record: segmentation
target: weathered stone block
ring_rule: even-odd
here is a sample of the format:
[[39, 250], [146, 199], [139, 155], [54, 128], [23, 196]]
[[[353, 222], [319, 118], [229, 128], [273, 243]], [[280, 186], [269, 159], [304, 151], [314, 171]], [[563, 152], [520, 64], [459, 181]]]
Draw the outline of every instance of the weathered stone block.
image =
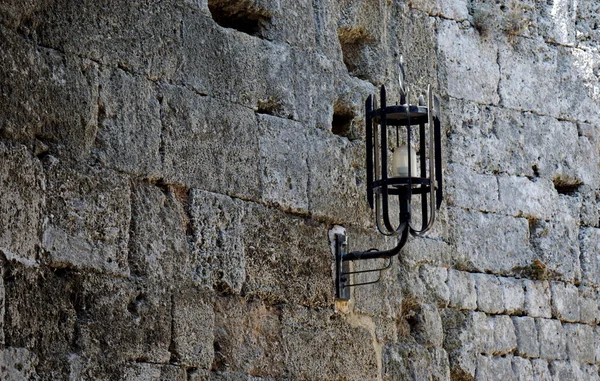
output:
[[438, 41], [438, 47], [440, 51], [440, 57], [439, 67], [447, 93], [451, 97], [465, 99], [484, 104], [497, 104], [500, 100], [497, 92], [500, 76], [500, 70], [496, 59], [497, 55], [497, 46], [489, 41], [482, 40], [475, 30], [461, 28], [460, 24], [453, 21], [441, 20], [438, 26], [438, 33], [446, 37]]
[[503, 290], [501, 284], [496, 276], [485, 274], [474, 274], [476, 293], [477, 291], [477, 309], [484, 312], [494, 314], [502, 313], [504, 311]]
[[449, 379], [450, 375], [448, 356], [445, 350], [441, 348], [426, 348], [419, 346], [401, 344], [399, 345], [386, 345], [383, 349], [383, 380], [388, 381], [410, 379], [418, 380], [437, 379]]
[[600, 20], [600, 13], [595, 6], [597, 4], [585, 2], [578, 5], [576, 9], [577, 20], [576, 21], [576, 26], [578, 46], [582, 48], [589, 48], [593, 49], [598, 47], [598, 41], [600, 41], [600, 28], [598, 28]]
[[260, 133], [258, 142], [260, 155], [261, 197], [266, 203], [274, 203], [293, 210], [308, 211], [309, 206], [308, 199], [308, 189], [309, 177], [308, 158], [311, 147], [306, 137], [305, 127], [300, 123], [268, 115], [258, 114], [257, 116]]
[[310, 149], [308, 158], [309, 178], [308, 195], [309, 209], [315, 216], [325, 216], [336, 221], [353, 221], [363, 226], [372, 226], [371, 213], [365, 198], [364, 184], [366, 177], [364, 165], [364, 145], [352, 142], [326, 132], [317, 130], [310, 130], [307, 136]]
[[217, 298], [215, 308], [215, 319], [214, 340], [215, 354], [214, 369], [219, 371], [238, 372], [244, 374], [251, 374], [257, 377], [269, 377], [280, 378], [284, 372], [284, 355], [282, 346], [281, 325], [280, 318], [282, 313], [276, 308], [265, 304], [259, 301], [247, 301], [243, 298], [233, 297]]
[[580, 253], [578, 236], [579, 234], [579, 225], [577, 220], [568, 218], [565, 214], [563, 218], [569, 222], [548, 221], [536, 220], [531, 231], [531, 240], [533, 248], [541, 263], [545, 266], [544, 271], [553, 274], [554, 277], [565, 281], [578, 282], [581, 278]]
[[432, 295], [433, 299], [440, 307], [444, 307], [448, 305], [450, 297], [450, 290], [447, 283], [448, 275], [448, 268], [431, 266], [426, 264], [421, 266], [419, 270], [420, 277], [428, 293]]
[[500, 207], [500, 203], [498, 197], [498, 181], [496, 176], [478, 174], [472, 169], [464, 165], [456, 163], [450, 163], [445, 173], [446, 191], [445, 199], [449, 205], [482, 211], [497, 211]]
[[569, 283], [557, 282], [551, 282], [552, 312], [552, 315], [560, 320], [570, 322], [576, 322], [580, 320], [579, 293], [577, 287]]
[[161, 172], [161, 159], [159, 150], [161, 149], [161, 130], [160, 107], [155, 91], [150, 82], [144, 77], [137, 75], [132, 75], [119, 69], [101, 71], [99, 93], [98, 130], [94, 151], [99, 160], [106, 166], [123, 171], [146, 177], [158, 177]]
[[163, 129], [162, 136], [162, 150], [164, 154], [164, 175], [167, 182], [181, 184], [191, 188], [198, 188], [258, 200], [260, 196], [259, 151], [258, 141], [259, 131], [255, 115], [250, 109], [213, 98], [202, 96], [181, 87], [165, 86], [160, 90], [163, 98], [161, 108]]
[[[268, 105], [266, 111], [275, 115], [313, 123], [327, 129], [335, 96], [334, 92], [333, 73], [335, 69], [332, 61], [323, 55], [291, 47], [286, 44], [276, 44], [227, 28], [217, 27], [211, 20], [191, 14], [185, 14], [183, 25], [183, 50], [185, 54], [183, 64], [178, 77], [178, 81], [189, 85], [196, 91], [262, 111], [264, 105]], [[252, 72], [252, 76], [240, 74]], [[307, 80], [294, 80], [302, 77]], [[307, 54], [312, 56], [307, 60]]]
[[478, 338], [474, 329], [474, 320], [480, 318], [483, 313], [475, 312], [470, 312], [466, 313], [454, 308], [447, 308], [440, 310], [445, 335], [444, 348], [448, 351], [451, 375], [455, 377], [460, 375], [474, 378], [476, 369], [476, 356], [479, 349], [477, 343]]
[[[374, 332], [369, 332], [368, 323], [360, 319], [354, 322], [353, 326], [325, 310], [321, 311], [300, 307], [285, 307], [282, 313], [282, 319], [283, 351], [290, 377], [297, 379], [323, 379], [346, 378], [350, 380], [360, 380], [372, 378], [377, 372], [376, 352], [372, 344]], [[347, 355], [341, 357], [337, 355], [337, 348], [343, 348]], [[322, 364], [330, 364], [326, 368]]]
[[[31, 18], [31, 23], [36, 26], [37, 35], [43, 45], [100, 62], [105, 65], [118, 66], [134, 72], [144, 72], [151, 77], [168, 79], [174, 75], [182, 64], [181, 42], [181, 24], [182, 10], [171, 1], [138, 5], [123, 0], [108, 4], [102, 4], [92, 1], [85, 1], [74, 3], [67, 1], [58, 1], [44, 4]], [[188, 13], [198, 13], [194, 10]]]
[[[450, 234], [457, 247], [458, 254], [463, 254], [467, 263], [471, 265], [479, 272], [493, 272], [503, 274], [510, 273], [514, 268], [530, 264], [532, 255], [529, 245], [529, 227], [526, 218], [517, 218], [493, 214], [468, 211], [458, 208], [449, 208], [449, 214]], [[501, 230], [502, 234], [498, 234]]]
[[582, 196], [582, 204], [580, 213], [581, 215], [581, 225], [586, 226], [595, 227], [599, 227], [600, 217], [600, 212], [599, 208], [598, 201], [600, 195], [596, 189], [588, 185], [583, 185], [578, 189]]
[[411, 6], [424, 11], [431, 15], [436, 15], [443, 16], [444, 19], [452, 19], [458, 21], [462, 21], [468, 19], [468, 2], [463, 0], [449, 1], [450, 2], [435, 0], [419, 0], [411, 4]]
[[512, 359], [512, 368], [514, 372], [516, 381], [527, 381], [533, 379], [533, 368], [531, 363], [529, 359], [521, 358], [523, 357], [514, 356]]
[[516, 379], [516, 377], [512, 367], [512, 356], [500, 357], [490, 357], [481, 355], [477, 355], [477, 370], [475, 380], [479, 381], [498, 380], [509, 380]]
[[551, 300], [549, 283], [546, 281], [538, 281], [524, 280], [525, 300], [525, 311], [528, 316], [535, 317], [542, 317], [549, 318], [552, 316], [551, 311]]
[[590, 326], [582, 324], [564, 324], [563, 326], [566, 336], [567, 355], [570, 360], [580, 363], [585, 363], [592, 364], [595, 362], [594, 347], [594, 329]]
[[[598, 117], [595, 112], [597, 108], [597, 97], [594, 93], [598, 85], [593, 70], [594, 53], [571, 48], [548, 45], [532, 39], [519, 39], [514, 46], [507, 46], [499, 48], [500, 82], [499, 92], [506, 106], [521, 110], [531, 110], [541, 114], [592, 123], [598, 123]], [[561, 90], [557, 91], [553, 84], [561, 82]], [[582, 92], [582, 83], [586, 84], [586, 89]], [[570, 73], [565, 75], [557, 73]]]
[[596, 363], [600, 363], [600, 327], [596, 326], [595, 328], [594, 326], [594, 345], [595, 361]]
[[494, 316], [490, 316], [488, 322], [492, 329], [494, 339], [490, 347], [490, 353], [496, 355], [504, 355], [513, 352], [517, 347], [517, 339], [514, 326], [511, 318], [507, 315], [496, 315]]
[[600, 381], [599, 367], [598, 365], [582, 364], [580, 368], [581, 379], [583, 379], [593, 381]]
[[549, 365], [549, 369], [555, 380], [584, 380], [583, 375], [579, 364], [574, 361], [551, 361]]
[[171, 336], [171, 301], [164, 289], [137, 285], [123, 280], [116, 281], [110, 278], [99, 277], [76, 279], [75, 288], [66, 296], [77, 301], [74, 307], [78, 318], [78, 334], [75, 339], [76, 345], [105, 365], [117, 361], [145, 361], [153, 363], [167, 363], [171, 356], [170, 350]]
[[581, 228], [579, 237], [581, 244], [581, 260], [583, 279], [583, 283], [591, 286], [600, 284], [600, 229], [594, 228]]
[[0, 377], [4, 380], [9, 381], [32, 380], [36, 380], [40, 378], [36, 371], [36, 367], [38, 363], [38, 359], [36, 354], [25, 348], [5, 347], [0, 353], [0, 362], [2, 365], [0, 368]]
[[248, 203], [246, 213], [243, 241], [246, 260], [246, 281], [244, 288], [246, 295], [258, 295], [267, 300], [301, 304], [307, 306], [327, 306], [333, 302], [332, 257], [327, 237], [328, 226], [309, 219], [288, 214], [275, 209], [256, 204]]
[[24, 146], [20, 145], [13, 146], [0, 143], [0, 193], [2, 197], [0, 203], [0, 250], [6, 258], [25, 262], [33, 265], [38, 257], [36, 248], [39, 244], [39, 237], [42, 226], [42, 211], [45, 205], [45, 179], [41, 165], [27, 150]]
[[550, 372], [547, 360], [543, 359], [533, 359], [531, 360], [533, 371], [533, 376], [538, 378], [533, 378], [541, 381], [553, 381], [553, 378]]
[[563, 360], [567, 358], [566, 345], [566, 338], [565, 333], [560, 321], [551, 319], [536, 319], [536, 325], [538, 332], [538, 339], [540, 343], [540, 357], [549, 360]]
[[67, 168], [60, 161], [47, 169], [47, 199], [49, 219], [42, 240], [42, 244], [47, 253], [50, 266], [57, 268], [91, 269], [97, 271], [123, 275], [129, 274], [128, 259], [128, 246], [131, 215], [131, 190], [128, 177], [113, 171], [90, 167]]
[[539, 357], [540, 345], [538, 339], [538, 334], [534, 318], [528, 317], [515, 317], [511, 317], [515, 328], [517, 342], [517, 349], [516, 354], [523, 357], [530, 358], [535, 358]]
[[[598, 198], [597, 192], [600, 182], [599, 164], [600, 150], [600, 139], [596, 132], [596, 127], [588, 123], [578, 123], [578, 132], [579, 136], [578, 140], [577, 171], [578, 177], [582, 180], [583, 184], [578, 190], [580, 193], [589, 195], [590, 188], [596, 190], [596, 197], [590, 197], [594, 200]], [[592, 218], [598, 214], [598, 210], [586, 210], [586, 218]], [[598, 220], [592, 220], [592, 226], [598, 226]]]
[[189, 277], [189, 248], [186, 233], [187, 215], [181, 202], [187, 203], [187, 194], [175, 194], [183, 190], [174, 188], [161, 188], [149, 183], [137, 183], [132, 188], [131, 224], [128, 260], [131, 273], [157, 282], [166, 285], [171, 286], [179, 280]]
[[534, 182], [525, 177], [505, 177], [503, 176], [498, 178], [500, 198], [503, 202], [504, 211], [511, 215], [533, 217], [545, 219], [551, 219], [554, 213], [555, 207], [558, 203], [558, 194], [554, 188], [553, 184], [550, 180], [542, 179], [538, 179]]
[[125, 367], [121, 376], [123, 381], [187, 381], [187, 376], [185, 368], [171, 365], [164, 365], [145, 363], [135, 363], [133, 364], [129, 364]]
[[[447, 120], [442, 123], [452, 127], [448, 140], [453, 149], [449, 154], [449, 161], [469, 167], [475, 172], [473, 176], [479, 176], [480, 181], [486, 181], [485, 174], [490, 175], [498, 173], [523, 177], [541, 177], [548, 180], [563, 179], [576, 183], [582, 181], [596, 185], [597, 172], [590, 163], [597, 163], [598, 152], [588, 141], [595, 141], [593, 129], [589, 129], [589, 133], [580, 138], [578, 128], [575, 123], [537, 114], [475, 104], [475, 103], [451, 98], [444, 106], [442, 114]], [[495, 197], [494, 191], [488, 194], [475, 197], [473, 203], [478, 204], [477, 200], [485, 200], [488, 208], [494, 205]], [[464, 180], [469, 182], [470, 175]], [[468, 194], [474, 194], [472, 189]]]
[[418, 343], [427, 347], [441, 347], [444, 340], [444, 336], [441, 318], [438, 310], [436, 306], [428, 304], [421, 304], [415, 318], [416, 322], [415, 326], [413, 328], [413, 333], [416, 337]]
[[[587, 290], [582, 292], [580, 288], [579, 302], [580, 308], [580, 320], [582, 323], [591, 324], [589, 325], [597, 324], [600, 318], [600, 307], [596, 292], [595, 290], [591, 288]], [[582, 285], [579, 287], [585, 289]]]
[[243, 240], [245, 228], [241, 220], [245, 217], [246, 211], [242, 201], [225, 196], [194, 189], [190, 191], [190, 202], [189, 211], [193, 238], [192, 249], [193, 256], [192, 263], [195, 280], [201, 284], [218, 289], [239, 293], [246, 278], [246, 258]]
[[206, 369], [210, 368], [215, 356], [213, 342], [214, 342], [215, 314], [212, 306], [204, 300], [205, 296], [193, 290], [173, 295], [172, 330], [172, 345], [169, 349], [178, 362], [187, 366]]
[[576, 37], [576, 27], [578, 4], [570, 0], [564, 0], [555, 2], [551, 4], [546, 3], [541, 5], [538, 11], [537, 24], [538, 31], [547, 41], [556, 43], [563, 45], [575, 46], [577, 44]]
[[519, 279], [504, 277], [498, 277], [502, 288], [503, 300], [506, 314], [517, 314], [521, 313], [524, 309], [525, 297], [523, 286], [523, 282]]
[[449, 306], [452, 307], [462, 309], [473, 310], [477, 308], [477, 296], [475, 288], [475, 281], [473, 276], [471, 273], [450, 269], [448, 272], [448, 278], [447, 283], [450, 294]]
[[62, 159], [86, 160], [96, 137], [98, 107], [97, 76], [97, 65], [89, 61], [63, 54], [51, 49], [39, 48], [1, 25], [0, 30], [0, 49], [3, 53], [0, 59], [0, 81], [3, 89], [0, 93], [0, 107], [3, 111], [3, 117], [0, 123], [0, 138], [19, 141], [31, 146], [38, 144], [36, 155], [49, 152], [60, 155]]

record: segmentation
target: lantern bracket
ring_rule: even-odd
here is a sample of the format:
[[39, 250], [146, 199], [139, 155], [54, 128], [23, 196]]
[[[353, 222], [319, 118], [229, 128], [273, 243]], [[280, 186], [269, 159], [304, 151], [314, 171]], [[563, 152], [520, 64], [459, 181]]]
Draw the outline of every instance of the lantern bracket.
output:
[[[343, 233], [337, 233], [334, 235], [335, 241], [335, 274], [336, 298], [339, 300], [350, 300], [350, 290], [352, 287], [377, 283], [381, 280], [381, 272], [392, 267], [393, 257], [399, 254], [402, 248], [406, 243], [408, 236], [408, 229], [404, 229], [396, 247], [388, 250], [383, 250], [371, 249], [364, 251], [360, 251], [348, 252], [347, 236]], [[363, 270], [351, 271], [349, 263], [352, 261], [367, 260], [374, 260], [377, 259], [388, 259], [384, 266]], [[350, 276], [358, 274], [368, 274], [371, 273], [378, 273], [376, 279], [351, 283]]]

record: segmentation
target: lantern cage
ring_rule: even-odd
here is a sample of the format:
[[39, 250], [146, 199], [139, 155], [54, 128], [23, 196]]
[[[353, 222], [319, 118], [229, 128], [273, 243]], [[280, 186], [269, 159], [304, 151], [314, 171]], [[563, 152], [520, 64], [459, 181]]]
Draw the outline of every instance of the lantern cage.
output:
[[[379, 107], [376, 96], [370, 95], [365, 102], [366, 146], [367, 197], [370, 207], [374, 210], [377, 228], [382, 235], [399, 237], [397, 246], [389, 250], [370, 249], [366, 251], [348, 252], [345, 234], [335, 234], [336, 270], [336, 298], [346, 300], [350, 299], [350, 287], [374, 283], [380, 280], [381, 272], [391, 266], [393, 257], [398, 254], [407, 241], [409, 233], [414, 236], [419, 236], [431, 229], [442, 200], [442, 180], [441, 135], [439, 104], [428, 87], [426, 99], [421, 95], [417, 105], [411, 105], [403, 87], [403, 76], [400, 77], [400, 104], [387, 106], [385, 86], [381, 86]], [[358, 271], [350, 271], [349, 261], [374, 259], [387, 258], [387, 263], [382, 267]], [[364, 274], [378, 272], [378, 279], [351, 283], [350, 276], [354, 274]], [[420, 226], [415, 226], [411, 206], [412, 200], [420, 202]]]

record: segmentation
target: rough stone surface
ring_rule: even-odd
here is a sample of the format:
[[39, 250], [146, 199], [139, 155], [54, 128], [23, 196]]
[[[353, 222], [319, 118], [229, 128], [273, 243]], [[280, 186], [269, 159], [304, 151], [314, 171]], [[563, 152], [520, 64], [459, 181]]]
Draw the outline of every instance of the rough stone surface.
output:
[[504, 305], [503, 294], [500, 281], [494, 275], [480, 274], [474, 275], [475, 281], [475, 286], [477, 293], [477, 309], [484, 312], [492, 314], [497, 314], [504, 311]]
[[536, 325], [538, 333], [538, 339], [540, 343], [540, 357], [549, 360], [559, 360], [567, 358], [566, 345], [566, 338], [565, 333], [560, 321], [551, 319], [540, 319], [536, 319]]
[[[462, 28], [460, 23], [443, 20], [440, 24], [440, 33], [449, 37], [441, 40], [439, 48], [442, 56], [442, 65], [440, 69], [444, 76], [447, 94], [452, 97], [469, 100], [484, 104], [497, 104], [499, 100], [497, 91], [500, 72], [496, 58], [498, 53], [498, 47], [488, 41], [483, 40], [478, 37], [477, 32], [469, 28]], [[466, 58], [461, 54], [473, 54], [473, 59]], [[475, 61], [478, 65], [472, 65]]]
[[472, 274], [462, 271], [450, 270], [448, 273], [448, 278], [447, 282], [450, 293], [450, 306], [453, 307], [463, 309], [473, 310], [477, 308], [477, 296], [475, 288], [475, 281]]
[[49, 166], [46, 186], [48, 190], [47, 207], [50, 213], [42, 239], [42, 245], [48, 254], [48, 260], [51, 267], [60, 268], [92, 269], [98, 271], [124, 275], [129, 273], [128, 258], [128, 246], [131, 215], [131, 190], [128, 177], [117, 172], [90, 167], [78, 171], [62, 166], [60, 162]]
[[536, 282], [538, 281], [524, 280], [525, 300], [525, 310], [526, 314], [532, 317], [540, 317], [551, 318], [551, 300], [549, 283], [546, 281]]
[[[598, 380], [600, 357], [599, 311], [600, 269], [600, 51], [600, 9], [594, 1], [392, 0], [195, 0], [129, 1], [3, 0], [0, 9], [0, 380], [274, 381], [279, 380]], [[336, 300], [331, 231], [346, 229], [349, 251], [393, 248], [398, 238], [379, 235], [366, 199], [365, 98], [386, 84], [388, 106], [399, 103], [401, 72], [407, 97], [414, 104], [430, 85], [440, 109], [443, 199], [433, 228], [423, 236], [411, 236], [377, 283], [352, 287], [350, 301]], [[352, 271], [363, 271], [387, 264], [383, 259], [350, 263]], [[374, 281], [378, 272], [351, 274], [353, 283]], [[414, 225], [420, 226], [419, 199], [411, 204]], [[387, 131], [392, 150], [398, 132], [392, 126]]]
[[512, 357], [512, 368], [515, 375], [515, 379], [519, 381], [533, 380], [533, 368], [530, 360], [517, 356]]
[[100, 75], [100, 83], [98, 99], [98, 131], [95, 144], [95, 154], [105, 166], [148, 177], [156, 177], [160, 172], [161, 123], [159, 103], [151, 83], [144, 77], [130, 74], [122, 70], [103, 70]]
[[215, 355], [214, 363], [216, 370], [251, 374], [255, 376], [266, 377], [271, 376], [276, 378], [281, 376], [284, 371], [284, 362], [281, 327], [281, 310], [257, 301], [251, 301], [247, 302], [239, 298], [219, 298], [215, 311], [215, 335], [214, 339]]
[[172, 316], [173, 320], [172, 333], [172, 346], [170, 349], [177, 362], [190, 367], [202, 368], [206, 369], [210, 367], [215, 356], [213, 343], [214, 341], [214, 326], [215, 314], [212, 306], [208, 303], [202, 301], [202, 297], [199, 293], [190, 291], [186, 293], [176, 294], [173, 298], [173, 305]]
[[0, 205], [0, 225], [4, 226], [0, 232], [0, 249], [5, 257], [35, 264], [38, 254], [35, 247], [40, 245], [39, 237], [42, 226], [42, 209], [45, 205], [44, 189], [45, 191], [44, 175], [40, 163], [28, 152], [24, 146], [9, 146], [0, 143], [0, 191], [3, 195]]
[[582, 228], [579, 237], [581, 244], [582, 270], [584, 282], [589, 285], [594, 285], [600, 283], [600, 229], [594, 228]]
[[522, 281], [519, 279], [503, 277], [499, 277], [502, 288], [504, 306], [506, 314], [518, 314], [524, 310], [525, 294]]
[[536, 377], [539, 381], [545, 380], [549, 381], [553, 379], [548, 366], [548, 361], [543, 359], [534, 359], [531, 360], [533, 371], [533, 376]]
[[211, 97], [202, 96], [185, 88], [166, 86], [160, 90], [162, 98], [160, 108], [162, 127], [162, 143], [161, 147], [163, 167], [162, 171], [167, 181], [193, 188], [198, 188], [210, 191], [256, 199], [259, 195], [260, 183], [259, 168], [258, 127], [256, 119], [252, 110]]
[[476, 379], [477, 381], [490, 380], [500, 380], [515, 379], [515, 375], [512, 368], [512, 356], [502, 357], [491, 357], [480, 355], [478, 355]]
[[568, 358], [579, 363], [585, 363], [592, 364], [595, 362], [594, 349], [594, 332], [593, 328], [587, 325], [579, 324], [565, 324], [564, 327], [566, 338], [567, 350]]
[[[486, 213], [471, 212], [462, 209], [452, 208], [450, 212], [451, 234], [457, 246], [458, 253], [462, 253], [465, 257], [459, 257], [460, 261], [480, 272], [488, 271], [507, 274], [517, 267], [527, 266], [531, 261], [531, 251], [528, 238], [529, 234], [528, 221], [524, 218], [517, 218]], [[501, 236], [497, 234], [500, 229], [504, 232]]]
[[512, 318], [517, 340], [517, 349], [516, 354], [522, 357], [531, 358], [535, 358], [539, 357], [540, 344], [539, 346], [537, 327], [536, 328], [535, 319], [529, 317], [518, 317], [516, 316]]
[[571, 322], [576, 322], [580, 320], [579, 290], [571, 284], [559, 282], [551, 282], [552, 315], [561, 320]]
[[[323, 379], [339, 377], [344, 377], [351, 380], [360, 380], [371, 377], [376, 368], [376, 354], [374, 349], [370, 344], [372, 339], [367, 327], [360, 325], [354, 327], [334, 317], [330, 318], [330, 313], [326, 311], [316, 311], [302, 307], [294, 309], [285, 308], [282, 314], [282, 340], [284, 351], [285, 361], [292, 377], [300, 379]], [[343, 345], [351, 356], [340, 358], [336, 357], [336, 349]], [[330, 363], [331, 367], [322, 367], [323, 363]]]

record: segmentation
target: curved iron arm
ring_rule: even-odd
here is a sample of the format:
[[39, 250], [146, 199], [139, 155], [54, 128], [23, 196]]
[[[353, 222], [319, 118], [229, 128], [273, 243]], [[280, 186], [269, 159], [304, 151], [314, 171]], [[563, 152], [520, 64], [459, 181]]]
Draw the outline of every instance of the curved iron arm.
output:
[[374, 251], [370, 250], [366, 251], [357, 251], [348, 253], [341, 256], [341, 260], [344, 261], [362, 260], [382, 258], [389, 258], [399, 254], [401, 250], [407, 242], [409, 230], [405, 227], [403, 230], [397, 246], [391, 249], [387, 250], [380, 250]]

